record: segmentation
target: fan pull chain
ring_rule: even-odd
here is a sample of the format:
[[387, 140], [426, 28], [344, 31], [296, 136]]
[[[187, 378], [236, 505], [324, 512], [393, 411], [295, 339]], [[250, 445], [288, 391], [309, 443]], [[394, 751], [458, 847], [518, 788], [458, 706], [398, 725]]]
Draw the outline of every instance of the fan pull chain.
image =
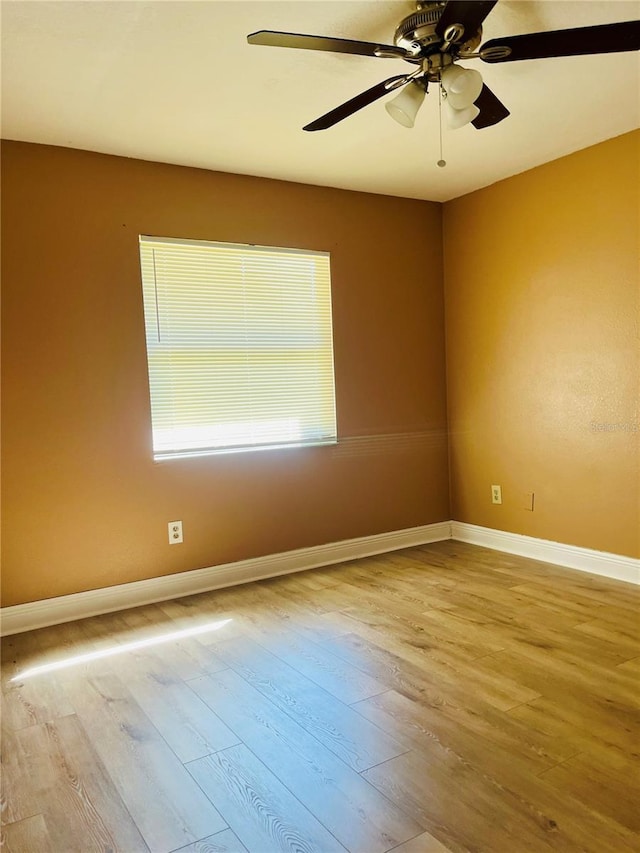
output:
[[440, 158], [437, 162], [437, 166], [442, 168], [446, 166], [446, 162], [443, 158], [443, 150], [442, 127], [442, 86], [440, 82], [438, 89], [439, 120], [439, 136], [440, 154]]

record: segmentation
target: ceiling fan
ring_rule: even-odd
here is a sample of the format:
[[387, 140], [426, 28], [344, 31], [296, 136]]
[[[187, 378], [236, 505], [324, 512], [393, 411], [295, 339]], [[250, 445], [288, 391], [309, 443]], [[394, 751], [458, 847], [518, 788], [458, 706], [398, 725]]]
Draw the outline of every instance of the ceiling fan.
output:
[[482, 24], [498, 0], [418, 0], [416, 11], [401, 20], [395, 31], [393, 46], [340, 38], [261, 30], [247, 36], [249, 44], [344, 53], [380, 58], [400, 58], [418, 67], [411, 73], [393, 76], [352, 98], [304, 127], [305, 132], [327, 129], [392, 91], [404, 89], [399, 95], [385, 105], [390, 115], [401, 124], [411, 128], [430, 83], [439, 83], [450, 125], [454, 129], [470, 122], [478, 130], [497, 124], [511, 113], [483, 82], [479, 72], [455, 64], [460, 60], [478, 59], [488, 63], [499, 63], [566, 56], [621, 52], [640, 50], [640, 21], [634, 21], [502, 37], [482, 43]]

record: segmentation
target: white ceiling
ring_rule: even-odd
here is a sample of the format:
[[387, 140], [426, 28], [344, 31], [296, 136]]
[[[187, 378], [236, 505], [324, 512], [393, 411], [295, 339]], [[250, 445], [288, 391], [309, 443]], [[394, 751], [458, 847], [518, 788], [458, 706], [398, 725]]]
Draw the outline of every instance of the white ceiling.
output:
[[[261, 28], [391, 43], [397, 22], [416, 7], [407, 0], [315, 0], [226, 0], [164, 0], [123, 2], [2, 0], [2, 137], [58, 145], [158, 161], [406, 197], [444, 201], [640, 126], [640, 58], [638, 52], [489, 65], [477, 60], [464, 63], [481, 71], [485, 81], [511, 111], [511, 116], [495, 127], [479, 131], [470, 126], [444, 133], [445, 169], [438, 168], [438, 100], [434, 86], [410, 131], [390, 120], [380, 100], [327, 131], [302, 132], [303, 125], [387, 77], [414, 69], [403, 61], [247, 45], [246, 35]], [[501, 0], [485, 21], [483, 41], [498, 36], [640, 19], [640, 2], [625, 0]]]

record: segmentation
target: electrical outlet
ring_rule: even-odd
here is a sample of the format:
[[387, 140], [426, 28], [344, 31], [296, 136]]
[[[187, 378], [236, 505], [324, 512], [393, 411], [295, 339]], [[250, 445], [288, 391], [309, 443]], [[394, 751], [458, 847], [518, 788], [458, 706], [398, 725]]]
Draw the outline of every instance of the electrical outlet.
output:
[[183, 542], [183, 534], [182, 521], [173, 521], [168, 523], [168, 532], [169, 544], [178, 544]]
[[526, 493], [524, 509], [533, 512], [534, 510], [534, 492], [530, 493]]
[[502, 500], [501, 487], [500, 485], [491, 485], [492, 504], [502, 504]]

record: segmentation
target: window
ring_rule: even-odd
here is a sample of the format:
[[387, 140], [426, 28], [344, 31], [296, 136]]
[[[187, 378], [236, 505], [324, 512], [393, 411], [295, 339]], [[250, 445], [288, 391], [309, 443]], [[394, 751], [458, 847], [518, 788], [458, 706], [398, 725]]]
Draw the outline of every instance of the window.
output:
[[154, 459], [218, 452], [336, 443], [336, 431], [329, 254], [320, 252], [140, 236], [140, 250], [151, 405]]

